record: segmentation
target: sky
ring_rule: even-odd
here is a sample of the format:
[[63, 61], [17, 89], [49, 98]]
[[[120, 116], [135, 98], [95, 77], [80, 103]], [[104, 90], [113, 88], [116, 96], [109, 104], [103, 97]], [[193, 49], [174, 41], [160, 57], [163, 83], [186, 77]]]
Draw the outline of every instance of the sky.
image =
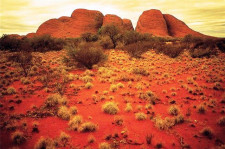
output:
[[70, 16], [75, 9], [79, 8], [83, 8], [93, 10], [97, 10], [101, 11], [104, 15], [109, 14], [115, 14], [123, 18], [127, 18], [131, 20], [135, 28], [139, 17], [143, 11], [153, 9], [159, 9], [164, 14], [170, 14], [183, 21], [191, 28], [196, 31], [200, 32], [204, 34], [219, 37], [225, 37], [225, 0], [0, 0], [0, 36], [3, 34], [16, 34], [25, 35], [31, 32], [35, 32], [42, 23], [50, 19], [54, 18], [58, 18], [62, 16]]

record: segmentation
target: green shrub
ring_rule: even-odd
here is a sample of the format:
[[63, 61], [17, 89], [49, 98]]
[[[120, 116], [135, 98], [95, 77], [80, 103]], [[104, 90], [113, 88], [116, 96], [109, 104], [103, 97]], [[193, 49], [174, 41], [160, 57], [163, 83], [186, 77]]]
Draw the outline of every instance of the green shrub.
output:
[[154, 46], [154, 50], [155, 49], [157, 53], [162, 53], [172, 58], [176, 58], [177, 57], [183, 52], [185, 48], [180, 44], [170, 44], [160, 43], [160, 45]]
[[136, 43], [142, 41], [149, 41], [154, 39], [150, 37], [152, 36], [151, 35], [146, 33], [147, 34], [143, 34], [135, 31], [128, 31], [126, 32], [125, 32], [123, 36], [123, 40], [125, 44], [126, 45], [133, 44], [131, 43]]
[[105, 102], [107, 103], [103, 104], [102, 109], [105, 113], [109, 114], [114, 115], [118, 113], [119, 109], [116, 103], [114, 102]]
[[78, 47], [73, 49], [74, 48], [68, 48], [67, 46], [68, 52], [68, 54], [71, 59], [75, 61], [89, 69], [92, 69], [92, 66], [101, 62], [105, 60], [106, 60], [106, 56], [99, 45], [95, 43], [89, 43], [83, 42], [85, 43], [81, 43]]
[[112, 24], [107, 25], [103, 26], [99, 29], [99, 34], [104, 36], [108, 36], [111, 40], [113, 44], [113, 48], [117, 47], [116, 46], [117, 40], [118, 42], [121, 38], [121, 34], [119, 33], [121, 33], [120, 29], [116, 26]]

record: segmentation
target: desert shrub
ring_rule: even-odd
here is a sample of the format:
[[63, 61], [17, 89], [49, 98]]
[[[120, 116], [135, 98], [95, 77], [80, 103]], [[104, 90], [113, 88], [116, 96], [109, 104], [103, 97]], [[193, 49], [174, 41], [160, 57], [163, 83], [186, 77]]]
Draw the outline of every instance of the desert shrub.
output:
[[65, 133], [66, 132], [61, 132], [59, 138], [60, 143], [63, 145], [64, 148], [69, 141], [71, 137], [69, 137], [71, 136]]
[[96, 140], [94, 136], [93, 135], [89, 135], [91, 136], [88, 136], [88, 143], [94, 143]]
[[55, 148], [54, 143], [54, 142], [51, 138], [47, 138], [41, 137], [40, 138], [36, 144], [35, 145], [34, 149], [54, 149]]
[[34, 49], [31, 51], [40, 52], [54, 51], [58, 51], [62, 49], [63, 49], [64, 43], [64, 41], [62, 39], [54, 38], [49, 35], [44, 35], [42, 36], [35, 36], [35, 37], [30, 39], [32, 49]]
[[154, 118], [154, 122], [156, 127], [162, 130], [166, 130], [174, 126], [175, 124], [175, 122], [173, 118], [169, 118], [167, 117], [164, 119], [163, 119], [159, 116], [158, 116]]
[[135, 114], [135, 118], [140, 121], [145, 120], [146, 120], [147, 116], [146, 114], [142, 112], [139, 112]]
[[123, 125], [123, 118], [120, 116], [115, 116], [114, 119], [114, 123], [117, 125]]
[[128, 31], [126, 32], [125, 32], [123, 36], [123, 40], [125, 44], [126, 45], [133, 44], [131, 43], [136, 43], [142, 41], [149, 41], [154, 39], [150, 37], [152, 36], [151, 35], [146, 33], [147, 34], [143, 34], [135, 31]]
[[181, 114], [178, 115], [174, 118], [175, 124], [179, 124], [184, 122], [184, 116]]
[[206, 106], [204, 104], [200, 104], [197, 108], [198, 113], [202, 113], [201, 114], [205, 113], [206, 109]]
[[58, 94], [52, 94], [48, 96], [45, 102], [45, 106], [47, 107], [51, 107], [55, 106], [59, 104], [61, 105], [65, 105], [67, 103], [67, 99], [64, 97]]
[[1, 38], [0, 39], [0, 50], [8, 50], [12, 52], [16, 52], [21, 50], [20, 49], [22, 41], [23, 40], [19, 39], [16, 37], [9, 35], [3, 34]]
[[103, 142], [99, 144], [99, 149], [112, 149], [111, 145], [110, 144], [106, 142]]
[[138, 43], [134, 43], [127, 45], [124, 47], [125, 51], [129, 52], [128, 53], [131, 57], [140, 58], [142, 54], [146, 52], [151, 48], [152, 48], [152, 44], [147, 42], [136, 42]]
[[135, 74], [139, 74], [144, 76], [148, 76], [150, 74], [146, 69], [142, 68], [133, 68], [132, 72]]
[[76, 106], [72, 106], [71, 108], [70, 106], [70, 114], [74, 115], [77, 114], [78, 111]]
[[70, 120], [68, 124], [70, 128], [71, 129], [75, 131], [77, 130], [79, 125], [81, 124], [83, 120], [82, 116], [78, 115], [75, 116]]
[[119, 109], [116, 103], [114, 102], [106, 102], [106, 103], [102, 105], [102, 109], [105, 113], [109, 114], [114, 115], [118, 113]]
[[107, 57], [106, 56], [99, 45], [98, 44], [82, 42], [77, 48], [73, 48], [67, 47], [68, 52], [68, 56], [73, 60], [84, 66], [89, 69], [92, 69], [92, 66], [99, 63], [105, 61]]
[[26, 137], [25, 137], [23, 132], [19, 131], [15, 131], [17, 132], [12, 133], [11, 138], [13, 143], [19, 145], [25, 142], [26, 141]]
[[38, 125], [39, 127], [39, 123], [35, 121], [35, 122], [32, 123], [32, 132], [34, 132], [38, 133], [39, 132]]
[[111, 39], [109, 38], [111, 37], [106, 36], [102, 36], [99, 41], [98, 41], [100, 45], [101, 45], [103, 49], [112, 49], [113, 48], [113, 44]]
[[184, 47], [180, 44], [169, 44], [161, 43], [160, 45], [156, 46], [155, 47], [156, 52], [158, 53], [162, 53], [172, 58], [176, 58], [177, 57], [184, 51]]
[[225, 51], [225, 39], [224, 38], [219, 40], [218, 40], [216, 44], [219, 50], [224, 53]]
[[177, 106], [173, 105], [169, 107], [169, 114], [174, 115], [178, 115], [180, 111], [180, 110]]
[[83, 33], [81, 36], [82, 39], [86, 42], [94, 42], [98, 40], [98, 36], [94, 34], [90, 33]]
[[33, 65], [32, 61], [33, 57], [31, 53], [32, 52], [22, 51], [20, 52], [19, 52], [15, 54], [14, 54], [10, 57], [8, 57], [8, 59], [14, 62], [18, 63], [21, 68], [22, 69], [25, 76], [26, 77], [27, 77], [29, 72], [31, 69], [31, 68]]
[[221, 116], [223, 117], [219, 118], [218, 122], [217, 120], [218, 125], [223, 126], [225, 126], [225, 116]]
[[131, 103], [127, 103], [125, 109], [126, 112], [129, 112], [133, 110]]
[[69, 109], [65, 106], [60, 106], [57, 114], [58, 116], [59, 117], [63, 119], [64, 120], [69, 120], [70, 118], [70, 113]]
[[110, 87], [110, 91], [115, 92], [118, 90], [118, 86], [114, 84], [111, 84]]
[[25, 77], [24, 77], [19, 80], [23, 83], [22, 84], [28, 85], [26, 84], [30, 84], [30, 79]]
[[113, 44], [113, 48], [117, 47], [116, 46], [117, 40], [118, 42], [121, 38], [121, 34], [119, 33], [121, 33], [120, 29], [116, 26], [112, 24], [107, 25], [103, 26], [99, 29], [99, 34], [101, 35], [110, 37], [111, 40]]
[[97, 130], [97, 125], [91, 122], [86, 122], [82, 124], [81, 125], [79, 128], [79, 132], [93, 132]]
[[213, 136], [213, 132], [211, 128], [207, 127], [204, 127], [200, 132], [202, 135], [207, 137], [210, 138]]
[[146, 137], [146, 142], [149, 146], [152, 142], [153, 134], [149, 134], [151, 135], [146, 135], [145, 139]]
[[85, 84], [85, 88], [87, 89], [91, 89], [94, 85], [92, 83], [88, 82]]
[[16, 89], [13, 87], [8, 87], [7, 89], [7, 93], [10, 95], [15, 94], [16, 93]]
[[191, 57], [195, 58], [208, 57], [208, 58], [212, 55], [217, 55], [217, 52], [216, 51], [209, 48], [195, 48], [197, 49], [193, 49], [189, 50], [189, 52], [191, 56]]

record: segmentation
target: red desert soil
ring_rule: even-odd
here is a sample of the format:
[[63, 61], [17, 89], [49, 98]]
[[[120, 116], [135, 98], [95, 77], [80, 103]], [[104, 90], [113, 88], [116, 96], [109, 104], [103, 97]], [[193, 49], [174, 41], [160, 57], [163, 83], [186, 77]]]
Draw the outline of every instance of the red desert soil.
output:
[[[9, 76], [6, 80], [11, 81], [11, 85], [1, 87], [0, 111], [0, 148], [5, 149], [16, 147], [24, 149], [32, 149], [41, 137], [47, 138], [51, 138], [58, 143], [58, 148], [98, 148], [99, 144], [103, 142], [108, 142], [118, 148], [155, 148], [161, 144], [163, 148], [197, 148], [206, 149], [211, 148], [224, 147], [225, 137], [225, 127], [217, 124], [218, 119], [225, 116], [224, 94], [225, 82], [225, 62], [224, 58], [225, 54], [210, 58], [191, 58], [186, 52], [175, 59], [150, 51], [144, 54], [142, 59], [129, 58], [126, 53], [120, 50], [110, 50], [106, 52], [109, 56], [107, 61], [103, 64], [95, 66], [93, 70], [88, 70], [67, 66], [62, 61], [62, 57], [66, 52], [64, 50], [57, 52], [48, 52], [44, 54], [38, 53], [33, 53], [34, 56], [39, 56], [43, 58], [42, 63], [43, 66], [51, 66], [47, 69], [53, 74], [60, 74], [61, 79], [49, 79], [48, 88], [40, 79], [47, 74], [40, 73], [39, 69], [33, 74], [26, 77], [30, 82], [26, 84], [22, 84], [22, 75], [15, 75], [19, 72], [17, 64], [9, 63], [5, 57], [10, 53], [4, 52], [1, 53], [1, 76], [3, 77], [7, 74], [14, 74]], [[56, 93], [56, 87], [54, 83], [60, 82], [66, 78], [69, 78], [62, 95], [68, 100], [66, 105], [69, 109], [73, 106], [77, 106], [77, 114], [70, 116], [70, 120], [64, 120], [56, 115], [54, 110], [57, 106], [50, 108], [44, 108], [46, 100], [48, 96]], [[82, 116], [84, 122], [90, 121], [98, 126], [97, 130], [93, 132], [81, 132], [69, 129], [68, 123], [76, 115]], [[102, 105], [108, 101], [112, 101], [118, 104], [119, 112], [113, 116], [102, 111]], [[24, 133], [26, 140], [23, 144], [17, 145], [12, 142], [11, 136], [16, 130]], [[175, 105], [179, 110], [178, 115], [183, 117], [184, 121], [180, 123], [174, 123], [175, 116], [171, 115], [168, 110], [171, 105]], [[59, 141], [60, 132], [64, 132], [71, 137], [64, 147]], [[208, 137], [201, 134], [200, 132], [204, 127], [209, 127], [212, 131], [213, 135]], [[134, 115], [139, 112], [143, 112], [147, 116], [145, 120], [137, 120]], [[123, 123], [117, 126], [113, 119], [118, 116], [122, 117]], [[17, 93], [10, 95], [6, 94], [8, 87], [14, 87]], [[142, 99], [146, 92], [151, 93], [152, 96], [151, 101]], [[87, 78], [94, 85], [89, 90], [85, 88]], [[34, 123], [37, 123], [39, 132], [32, 132]], [[129, 113], [125, 109], [128, 102], [133, 108]], [[204, 105], [205, 111], [200, 114], [198, 109], [200, 105]], [[88, 143], [88, 138], [93, 135], [96, 140], [92, 143]], [[147, 145], [146, 138], [147, 135], [152, 137], [151, 143]], [[112, 92], [112, 85], [115, 85], [118, 90]], [[26, 127], [21, 126], [26, 123]], [[21, 103], [17, 102], [20, 98]], [[10, 70], [7, 68], [16, 68]], [[163, 120], [165, 117], [168, 121]]]

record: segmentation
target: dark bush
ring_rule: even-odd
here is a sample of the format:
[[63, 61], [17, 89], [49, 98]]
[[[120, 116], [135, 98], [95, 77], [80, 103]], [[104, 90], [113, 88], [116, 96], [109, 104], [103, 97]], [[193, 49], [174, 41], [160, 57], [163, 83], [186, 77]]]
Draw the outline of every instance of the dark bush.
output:
[[161, 43], [160, 46], [156, 47], [155, 48], [156, 52], [158, 53], [162, 53], [172, 58], [176, 58], [178, 56], [184, 51], [184, 47], [182, 45], [178, 44], [169, 44]]
[[63, 49], [64, 43], [65, 42], [61, 39], [53, 38], [49, 35], [44, 35], [42, 36], [37, 36], [33, 38], [30, 39], [31, 45], [33, 49], [33, 51], [38, 52], [57, 51], [58, 51], [62, 49]]
[[21, 39], [19, 39], [16, 37], [15, 37], [8, 35], [4, 34], [0, 39], [0, 50], [8, 50], [14, 52], [19, 51], [21, 44]]
[[68, 56], [73, 60], [84, 66], [89, 69], [92, 69], [92, 67], [94, 64], [98, 64], [100, 62], [104, 61], [106, 58], [106, 56], [101, 48], [98, 44], [94, 43], [90, 43], [84, 42], [85, 43], [81, 43], [78, 47], [72, 47], [68, 46], [67, 48], [68, 52]]
[[111, 37], [106, 36], [102, 36], [99, 41], [98, 41], [100, 45], [101, 45], [103, 49], [112, 49], [114, 45], [113, 44], [111, 39], [109, 38]]
[[61, 39], [52, 38], [50, 35], [36, 36], [33, 38], [27, 38], [25, 37], [20, 39], [17, 37], [16, 37], [9, 35], [3, 35], [0, 39], [0, 49], [3, 50], [8, 50], [12, 52], [25, 51], [43, 52], [52, 51], [57, 51], [62, 49], [64, 44], [64, 41]]
[[225, 53], [225, 38], [223, 39], [218, 40], [216, 44], [218, 48], [221, 52]]
[[123, 38], [125, 44], [127, 45], [141, 41], [147, 41], [151, 40], [151, 38], [150, 34], [142, 34], [135, 31], [128, 31], [124, 33]]
[[94, 42], [98, 40], [98, 36], [94, 34], [90, 33], [85, 33], [81, 35], [81, 37], [84, 41], [89, 42]]
[[125, 51], [127, 51], [130, 56], [133, 57], [137, 58], [141, 58], [141, 55], [146, 52], [150, 49], [151, 49], [153, 45], [149, 42], [136, 42], [138, 43], [133, 43], [128, 45], [124, 47]]

